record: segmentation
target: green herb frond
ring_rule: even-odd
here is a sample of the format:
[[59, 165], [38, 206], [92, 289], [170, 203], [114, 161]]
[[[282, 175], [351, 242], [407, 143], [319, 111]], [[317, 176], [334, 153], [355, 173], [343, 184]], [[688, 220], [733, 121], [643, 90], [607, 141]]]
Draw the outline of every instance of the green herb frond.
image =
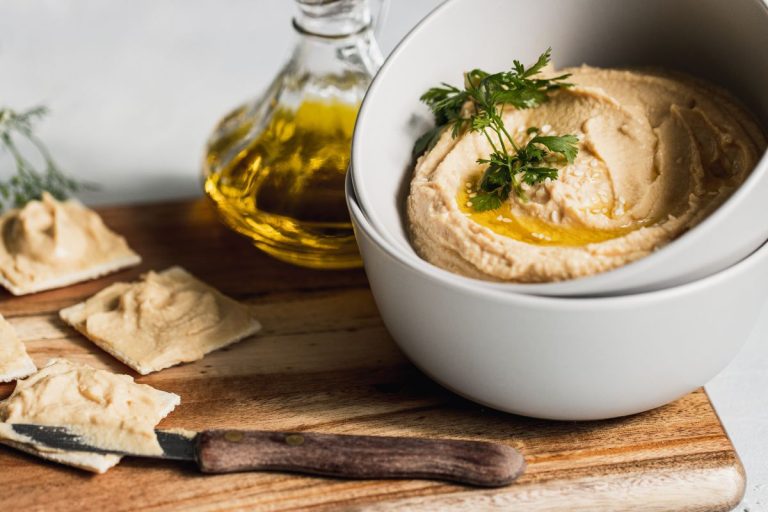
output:
[[[536, 63], [527, 68], [520, 62], [515, 60], [510, 70], [492, 74], [480, 69], [474, 69], [464, 74], [464, 89], [445, 83], [431, 88], [422, 95], [420, 100], [430, 108], [434, 117], [435, 127], [418, 139], [413, 152], [416, 156], [433, 147], [445, 127], [450, 125], [454, 138], [467, 128], [477, 129], [472, 118], [493, 116], [503, 105], [510, 105], [519, 109], [533, 108], [547, 101], [550, 93], [558, 89], [573, 85], [564, 81], [571, 75], [565, 74], [551, 78], [537, 77], [551, 61], [551, 48], [540, 55]], [[462, 113], [466, 110], [472, 113], [469, 120], [465, 119]]]
[[[527, 144], [517, 149], [514, 154], [496, 151], [492, 152], [488, 159], [479, 159], [478, 163], [488, 165], [479, 183], [479, 193], [469, 201], [477, 212], [499, 208], [513, 191], [521, 200], [528, 200], [522, 184], [533, 186], [550, 179], [557, 179], [559, 175], [558, 169], [551, 166], [552, 156], [559, 157], [572, 164], [578, 152], [578, 139], [575, 135], [553, 136], [543, 136], [535, 135]], [[529, 134], [538, 132], [538, 128], [529, 128]]]
[[522, 184], [532, 186], [549, 179], [558, 179], [558, 170], [551, 166], [551, 155], [558, 155], [572, 164], [578, 152], [578, 140], [574, 135], [552, 136], [539, 135], [539, 128], [529, 128], [527, 133], [534, 136], [525, 146], [519, 147], [504, 125], [502, 114], [505, 106], [523, 109], [535, 107], [547, 101], [554, 90], [573, 86], [566, 81], [570, 75], [564, 74], [551, 78], [543, 78], [539, 75], [551, 61], [551, 48], [540, 55], [536, 62], [528, 68], [516, 59], [510, 70], [492, 74], [480, 69], [474, 69], [464, 74], [464, 89], [444, 83], [427, 91], [421, 98], [433, 113], [436, 126], [417, 140], [413, 150], [414, 158], [433, 147], [447, 127], [451, 128], [452, 137], [456, 137], [465, 130], [482, 133], [492, 149], [488, 159], [479, 159], [478, 163], [488, 165], [480, 181], [479, 194], [471, 200], [474, 210], [481, 211], [499, 208], [513, 191], [520, 199], [527, 199]]
[[[0, 146], [9, 153], [15, 165], [16, 173], [6, 180], [0, 180], [0, 211], [10, 206], [20, 207], [32, 200], [40, 199], [45, 190], [58, 199], [64, 199], [81, 190], [95, 188], [91, 185], [82, 183], [67, 176], [59, 169], [44, 144], [34, 133], [34, 124], [48, 113], [47, 107], [39, 106], [20, 113], [8, 108], [0, 108]], [[44, 169], [39, 170], [25, 157], [17, 143], [17, 138], [25, 139], [39, 154], [43, 161]]]

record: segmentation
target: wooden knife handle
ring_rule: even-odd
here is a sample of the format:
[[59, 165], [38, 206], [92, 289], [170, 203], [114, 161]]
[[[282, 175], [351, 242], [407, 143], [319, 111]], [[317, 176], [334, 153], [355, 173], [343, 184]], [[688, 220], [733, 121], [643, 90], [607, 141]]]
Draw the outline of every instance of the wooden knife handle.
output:
[[522, 455], [512, 447], [494, 443], [474, 441], [324, 434], [226, 430], [214, 430], [201, 432], [198, 438], [198, 463], [202, 471], [208, 473], [222, 473], [263, 470], [285, 471], [336, 477], [362, 479], [403, 478], [438, 479], [479, 486], [494, 487], [510, 484], [523, 472], [525, 465]]

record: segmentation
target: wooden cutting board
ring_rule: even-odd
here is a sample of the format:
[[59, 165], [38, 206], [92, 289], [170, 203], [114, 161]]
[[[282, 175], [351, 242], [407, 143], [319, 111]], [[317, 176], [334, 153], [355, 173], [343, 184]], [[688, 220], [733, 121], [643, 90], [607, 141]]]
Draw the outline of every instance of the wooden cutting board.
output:
[[[523, 452], [529, 465], [526, 473], [514, 486], [498, 489], [475, 489], [431, 481], [345, 481], [266, 472], [203, 477], [193, 466], [169, 462], [128, 459], [105, 475], [95, 475], [41, 461], [0, 445], [0, 501], [3, 510], [188, 510], [405, 510], [644, 511], [726, 511], [738, 503], [746, 483], [740, 462], [703, 389], [669, 405], [640, 415], [601, 422], [548, 422], [500, 413], [459, 398], [430, 381], [406, 361], [383, 327], [362, 271], [314, 271], [292, 267], [269, 258], [219, 224], [209, 203], [196, 201], [100, 209], [107, 224], [124, 235], [145, 260], [141, 267], [71, 287], [16, 299], [0, 291], [0, 311], [14, 325], [38, 365], [53, 357], [62, 357], [123, 373], [135, 374], [62, 323], [56, 311], [84, 299], [112, 282], [133, 279], [144, 271], [179, 264], [226, 293], [254, 305], [265, 328], [260, 334], [193, 364], [176, 367], [136, 380], [182, 396], [182, 403], [160, 427], [203, 428], [242, 428], [476, 439], [511, 444]], [[0, 385], [0, 399], [12, 392], [12, 385]]]

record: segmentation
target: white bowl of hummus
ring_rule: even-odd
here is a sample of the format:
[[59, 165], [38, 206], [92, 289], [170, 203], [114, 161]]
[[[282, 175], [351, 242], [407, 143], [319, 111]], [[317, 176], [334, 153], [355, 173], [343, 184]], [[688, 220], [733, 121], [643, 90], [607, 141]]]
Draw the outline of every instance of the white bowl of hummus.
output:
[[[545, 295], [622, 295], [675, 286], [713, 274], [745, 258], [768, 238], [768, 222], [761, 221], [768, 196], [768, 166], [763, 126], [768, 125], [768, 61], [752, 56], [768, 46], [768, 11], [760, 0], [625, 0], [551, 0], [531, 1], [452, 0], [435, 10], [395, 50], [373, 82], [359, 114], [353, 144], [351, 173], [362, 213], [391, 248], [407, 260], [425, 259], [462, 285], [468, 277], [480, 288]], [[491, 151], [482, 133], [468, 132], [456, 138], [446, 131], [434, 147], [415, 162], [410, 152], [417, 137], [432, 124], [428, 110], [418, 102], [421, 94], [439, 82], [460, 83], [462, 72], [476, 68], [494, 71], [509, 69], [513, 58], [531, 64], [546, 47], [552, 47], [554, 64], [570, 74], [574, 87], [557, 92], [538, 108], [502, 110], [505, 124], [521, 146], [533, 126], [547, 134], [577, 134], [580, 148], [575, 161], [559, 166], [559, 177], [527, 188], [523, 199], [513, 197], [493, 211], [475, 212], [469, 208], [485, 164], [477, 163]]]
[[705, 384], [732, 360], [754, 326], [768, 296], [768, 244], [732, 267], [705, 278], [665, 290], [614, 297], [590, 298], [566, 298], [516, 294], [477, 285], [478, 281], [453, 275], [418, 258], [409, 257], [383, 237], [362, 212], [348, 182], [348, 203], [370, 285], [385, 325], [404, 353], [425, 373], [449, 389], [469, 399], [503, 411], [535, 417], [564, 420], [590, 420], [622, 416], [652, 409], [674, 400]]

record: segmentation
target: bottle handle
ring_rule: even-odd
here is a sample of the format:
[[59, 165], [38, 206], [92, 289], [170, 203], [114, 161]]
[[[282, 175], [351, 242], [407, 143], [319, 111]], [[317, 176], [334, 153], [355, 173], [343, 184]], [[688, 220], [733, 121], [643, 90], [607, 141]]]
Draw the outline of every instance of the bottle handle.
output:
[[373, 28], [374, 33], [377, 38], [381, 36], [381, 30], [385, 22], [388, 15], [390, 4], [390, 0], [378, 0], [379, 7], [375, 15], [372, 12]]

